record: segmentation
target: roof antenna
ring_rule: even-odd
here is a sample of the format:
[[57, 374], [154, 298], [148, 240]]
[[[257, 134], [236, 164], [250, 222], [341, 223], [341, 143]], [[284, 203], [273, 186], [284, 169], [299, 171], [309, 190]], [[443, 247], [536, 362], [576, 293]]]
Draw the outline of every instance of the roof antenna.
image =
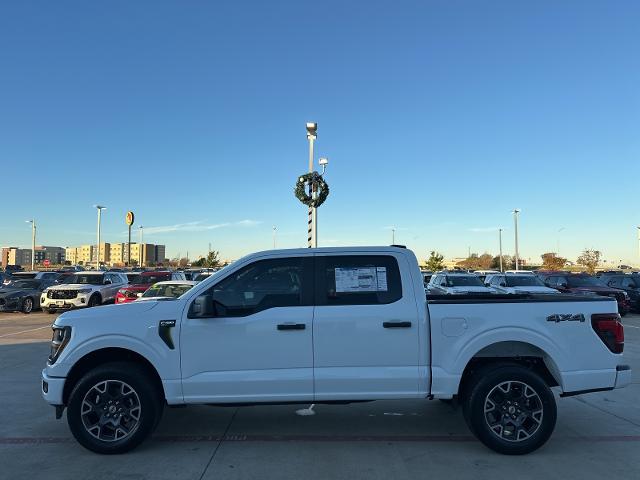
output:
[[310, 416], [315, 415], [315, 411], [313, 409], [315, 405], [316, 404], [311, 404], [308, 408], [296, 410], [296, 414], [300, 416]]

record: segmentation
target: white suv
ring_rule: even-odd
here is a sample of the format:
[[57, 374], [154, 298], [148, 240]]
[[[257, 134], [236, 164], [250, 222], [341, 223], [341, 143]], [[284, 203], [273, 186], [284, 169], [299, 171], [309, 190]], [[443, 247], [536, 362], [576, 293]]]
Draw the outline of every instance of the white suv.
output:
[[67, 310], [72, 308], [91, 307], [113, 301], [118, 290], [129, 282], [125, 274], [114, 272], [103, 272], [99, 271], [89, 272], [85, 271], [76, 273], [65, 279], [65, 283], [47, 288], [42, 293], [40, 302], [42, 309], [52, 313], [58, 310]]

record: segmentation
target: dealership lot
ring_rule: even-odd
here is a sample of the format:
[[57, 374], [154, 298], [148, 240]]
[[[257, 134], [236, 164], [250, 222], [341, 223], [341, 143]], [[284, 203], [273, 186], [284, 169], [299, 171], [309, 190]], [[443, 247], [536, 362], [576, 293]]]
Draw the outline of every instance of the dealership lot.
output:
[[64, 420], [55, 421], [53, 409], [41, 399], [39, 377], [47, 355], [51, 331], [49, 326], [56, 316], [38, 312], [30, 315], [0, 313], [0, 364], [3, 368], [0, 389], [0, 463], [7, 478], [133, 478], [140, 479], [185, 478], [192, 479], [279, 478], [416, 478], [452, 476], [456, 478], [491, 478], [507, 476], [524, 479], [541, 477], [575, 479], [599, 478], [606, 476], [633, 478], [640, 476], [640, 406], [637, 401], [640, 391], [640, 315], [624, 317], [626, 341], [626, 360], [634, 370], [634, 383], [626, 389], [559, 400], [558, 426], [550, 441], [540, 450], [525, 457], [505, 457], [489, 451], [471, 436], [459, 412], [437, 401], [392, 401], [336, 406], [317, 406], [315, 416], [300, 416], [295, 413], [301, 406], [221, 407], [196, 407], [167, 409], [153, 439], [130, 454], [108, 457], [92, 454], [79, 446], [71, 436]]

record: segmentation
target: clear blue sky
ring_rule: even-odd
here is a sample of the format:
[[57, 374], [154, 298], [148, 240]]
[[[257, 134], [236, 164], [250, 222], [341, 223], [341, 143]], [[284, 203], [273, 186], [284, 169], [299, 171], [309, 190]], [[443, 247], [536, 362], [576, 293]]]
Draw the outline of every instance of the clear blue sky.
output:
[[511, 208], [521, 208], [521, 251], [529, 259], [560, 246], [561, 254], [574, 258], [585, 246], [602, 250], [607, 258], [638, 262], [636, 227], [640, 222], [638, 183], [640, 175], [640, 3], [633, 1], [332, 1], [312, 2], [108, 1], [21, 1], [0, 5], [0, 161], [2, 184], [1, 245], [30, 245], [30, 230], [23, 220], [35, 217], [39, 225], [38, 244], [71, 245], [95, 242], [95, 202], [109, 206], [103, 217], [103, 239], [125, 241], [124, 213], [131, 208], [148, 231], [144, 240], [168, 245], [168, 255], [205, 253], [209, 241], [226, 259], [271, 246], [272, 225], [277, 225], [280, 248], [306, 245], [306, 209], [292, 196], [295, 179], [307, 169], [306, 120], [319, 122], [317, 153], [330, 159], [327, 177], [332, 194], [319, 211], [321, 245], [388, 244], [391, 224], [397, 226], [396, 241], [414, 248], [422, 258], [433, 248], [449, 257], [497, 250], [496, 227], [505, 227], [505, 253], [513, 253]]

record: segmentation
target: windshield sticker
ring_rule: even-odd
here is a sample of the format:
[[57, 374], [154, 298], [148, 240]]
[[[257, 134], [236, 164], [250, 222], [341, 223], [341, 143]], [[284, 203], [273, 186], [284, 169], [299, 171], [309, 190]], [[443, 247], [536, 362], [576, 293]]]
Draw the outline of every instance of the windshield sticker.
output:
[[335, 268], [336, 293], [361, 292], [368, 292], [387, 291], [387, 286], [386, 267], [357, 267], [353, 268]]

